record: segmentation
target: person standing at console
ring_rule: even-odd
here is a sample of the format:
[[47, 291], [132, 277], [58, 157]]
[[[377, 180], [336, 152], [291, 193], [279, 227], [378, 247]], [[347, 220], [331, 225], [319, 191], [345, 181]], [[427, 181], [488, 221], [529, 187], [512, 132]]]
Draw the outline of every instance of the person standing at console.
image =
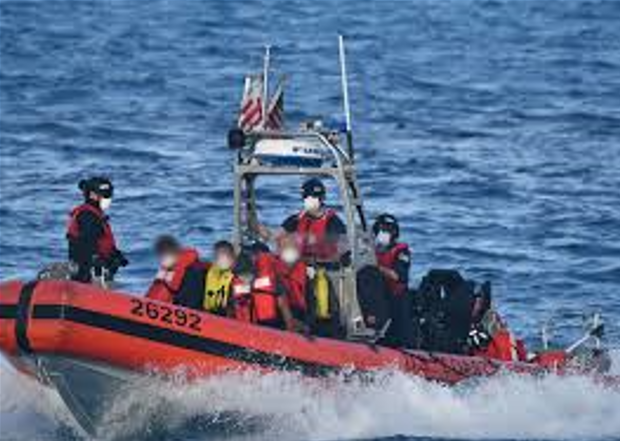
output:
[[316, 178], [311, 178], [303, 183], [301, 193], [303, 208], [298, 212], [287, 217], [279, 228], [273, 231], [263, 225], [257, 225], [257, 230], [262, 239], [275, 240], [285, 234], [295, 234], [301, 248], [302, 258], [308, 263], [317, 264], [338, 262], [346, 253], [346, 247], [343, 239], [346, 234], [346, 227], [334, 209], [326, 207], [325, 202], [327, 193], [326, 188], [322, 181]]

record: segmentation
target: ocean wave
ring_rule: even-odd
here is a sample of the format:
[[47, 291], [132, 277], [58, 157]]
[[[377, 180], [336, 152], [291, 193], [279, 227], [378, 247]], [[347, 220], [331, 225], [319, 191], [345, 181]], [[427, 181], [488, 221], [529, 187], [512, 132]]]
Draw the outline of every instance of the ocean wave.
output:
[[[137, 436], [144, 438], [205, 439], [249, 436], [253, 439], [316, 440], [378, 438], [400, 435], [476, 439], [605, 439], [620, 435], [620, 391], [602, 386], [585, 377], [562, 378], [558, 377], [533, 378], [508, 375], [472, 382], [451, 388], [394, 372], [379, 373], [373, 382], [335, 378], [323, 381], [311, 380], [289, 373], [260, 374], [255, 372], [229, 374], [190, 384], [179, 381], [161, 383], [148, 378], [132, 393], [111, 404], [104, 430], [104, 439], [130, 439]], [[53, 399], [41, 401], [40, 388], [1, 363], [0, 380], [4, 397], [0, 411], [10, 422], [7, 434], [13, 429], [23, 435], [25, 422], [36, 419], [37, 424], [28, 426], [35, 439], [43, 435], [66, 436], [68, 417]], [[616, 366], [620, 360], [620, 351], [614, 351], [613, 356]]]

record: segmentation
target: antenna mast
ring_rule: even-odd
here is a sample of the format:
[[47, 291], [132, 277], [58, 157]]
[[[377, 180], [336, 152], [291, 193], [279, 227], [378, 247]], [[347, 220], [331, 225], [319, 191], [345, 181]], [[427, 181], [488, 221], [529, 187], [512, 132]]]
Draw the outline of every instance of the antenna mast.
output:
[[354, 151], [352, 138], [351, 115], [349, 102], [348, 85], [348, 80], [346, 66], [346, 58], [344, 38], [344, 35], [339, 35], [339, 55], [341, 74], [341, 82], [343, 98], [343, 105], [346, 127], [346, 133], [348, 149], [348, 154], [352, 162], [354, 159]]
[[265, 50], [263, 72], [263, 86], [262, 109], [261, 128], [264, 130], [266, 126], [269, 94], [269, 86], [268, 82], [270, 61], [270, 45], [266, 45]]

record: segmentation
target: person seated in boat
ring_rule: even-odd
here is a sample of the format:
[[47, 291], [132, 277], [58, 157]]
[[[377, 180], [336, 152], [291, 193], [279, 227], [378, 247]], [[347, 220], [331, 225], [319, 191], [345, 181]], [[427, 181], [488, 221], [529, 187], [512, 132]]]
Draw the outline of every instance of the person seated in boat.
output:
[[278, 283], [276, 273], [276, 263], [275, 258], [263, 244], [256, 244], [242, 249], [234, 270], [235, 277], [232, 295], [233, 310], [232, 315], [240, 320], [247, 321], [266, 326], [295, 331], [298, 327], [290, 308], [288, 300], [282, 288]]
[[408, 244], [398, 241], [400, 234], [400, 227], [396, 217], [386, 212], [377, 217], [373, 225], [372, 230], [375, 240], [375, 251], [377, 262], [377, 266], [387, 285], [389, 313], [392, 322], [388, 330], [387, 340], [397, 346], [408, 344], [408, 338], [411, 334], [409, 329], [411, 304], [408, 287], [411, 262], [411, 254]]
[[213, 259], [212, 263], [206, 265], [206, 271], [203, 306], [204, 310], [211, 313], [224, 316], [229, 314], [229, 300], [232, 292], [234, 275], [233, 268], [236, 259], [234, 247], [230, 242], [223, 240], [215, 243], [213, 249]]
[[244, 249], [236, 258], [233, 270], [233, 275], [231, 295], [228, 305], [228, 316], [237, 320], [250, 323], [253, 319], [252, 285], [254, 278], [254, 267], [252, 255]]
[[155, 241], [154, 249], [159, 261], [159, 269], [155, 279], [145, 297], [152, 299], [171, 303], [180, 306], [201, 310], [203, 306], [205, 283], [205, 264], [200, 261], [198, 252], [192, 248], [184, 248], [174, 237], [167, 235], [162, 235]]
[[111, 181], [104, 177], [94, 177], [80, 181], [78, 187], [83, 192], [84, 201], [71, 211], [66, 236], [68, 243], [68, 259], [76, 265], [77, 271], [73, 278], [77, 281], [89, 283], [96, 277], [108, 281], [112, 280], [120, 267], [126, 266], [129, 262], [122, 252], [118, 249], [107, 213], [111, 205], [114, 188]]
[[302, 190], [303, 209], [299, 212], [289, 216], [275, 232], [263, 225], [257, 225], [257, 231], [264, 240], [275, 240], [284, 233], [292, 233], [296, 234], [300, 243], [302, 256], [307, 262], [318, 265], [337, 262], [348, 255], [343, 237], [347, 234], [345, 225], [338, 215], [335, 210], [326, 207], [325, 202], [327, 194], [326, 187], [319, 178], [311, 178], [303, 183]]
[[312, 279], [315, 275], [313, 269], [306, 264], [301, 258], [301, 252], [299, 244], [295, 236], [291, 234], [283, 234], [278, 238], [277, 245], [277, 252], [274, 258], [274, 265], [277, 288], [285, 295], [292, 314], [295, 319], [301, 322], [306, 322], [309, 318], [309, 305], [310, 301], [309, 297]]
[[275, 259], [275, 270], [278, 289], [282, 291], [286, 297], [293, 316], [296, 321], [295, 327], [303, 332], [328, 337], [335, 337], [339, 335], [338, 313], [338, 303], [332, 287], [323, 269], [310, 266], [301, 258], [301, 248], [295, 234], [285, 233], [278, 240], [278, 247]]
[[527, 361], [527, 353], [524, 342], [520, 339], [516, 338], [509, 329], [507, 325], [493, 306], [491, 295], [490, 285], [487, 281], [476, 294], [473, 307], [472, 316], [472, 326], [469, 335], [468, 342], [472, 355], [503, 361]]

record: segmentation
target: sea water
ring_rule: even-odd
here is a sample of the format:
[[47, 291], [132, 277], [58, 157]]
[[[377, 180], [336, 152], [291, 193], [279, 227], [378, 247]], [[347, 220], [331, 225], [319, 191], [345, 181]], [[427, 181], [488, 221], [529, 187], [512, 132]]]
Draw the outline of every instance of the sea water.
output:
[[[412, 283], [433, 267], [460, 268], [469, 278], [492, 281], [496, 300], [511, 327], [534, 347], [542, 323], [553, 323], [559, 344], [577, 338], [583, 313], [604, 311], [610, 345], [618, 347], [620, 304], [620, 2], [608, 1], [227, 1], [20, 1], [0, 0], [0, 278], [31, 278], [42, 265], [65, 258], [64, 228], [68, 211], [80, 199], [77, 180], [92, 173], [112, 176], [117, 192], [110, 215], [121, 246], [132, 263], [120, 275], [126, 289], [142, 294], [156, 271], [150, 245], [157, 234], [173, 233], [208, 256], [212, 243], [231, 234], [232, 224], [231, 154], [225, 147], [226, 132], [235, 121], [244, 75], [261, 69], [263, 44], [272, 44], [274, 74], [287, 73], [286, 118], [289, 125], [320, 117], [331, 125], [342, 119], [337, 59], [337, 33], [347, 35], [354, 136], [360, 183], [369, 215], [390, 211], [401, 219], [402, 237], [413, 249]], [[328, 385], [311, 383], [292, 374], [232, 376], [191, 386], [148, 384], [121, 402], [111, 404], [105, 435], [110, 438], [199, 440], [217, 438], [317, 440], [405, 438], [528, 439], [620, 439], [620, 395], [584, 379], [531, 379], [504, 377], [451, 389], [387, 372], [371, 385], [332, 379]], [[55, 396], [44, 396], [38, 387], [0, 362], [0, 438], [13, 440], [74, 439], [69, 417]], [[298, 208], [299, 179], [265, 181], [258, 196], [263, 221], [273, 225]]]

